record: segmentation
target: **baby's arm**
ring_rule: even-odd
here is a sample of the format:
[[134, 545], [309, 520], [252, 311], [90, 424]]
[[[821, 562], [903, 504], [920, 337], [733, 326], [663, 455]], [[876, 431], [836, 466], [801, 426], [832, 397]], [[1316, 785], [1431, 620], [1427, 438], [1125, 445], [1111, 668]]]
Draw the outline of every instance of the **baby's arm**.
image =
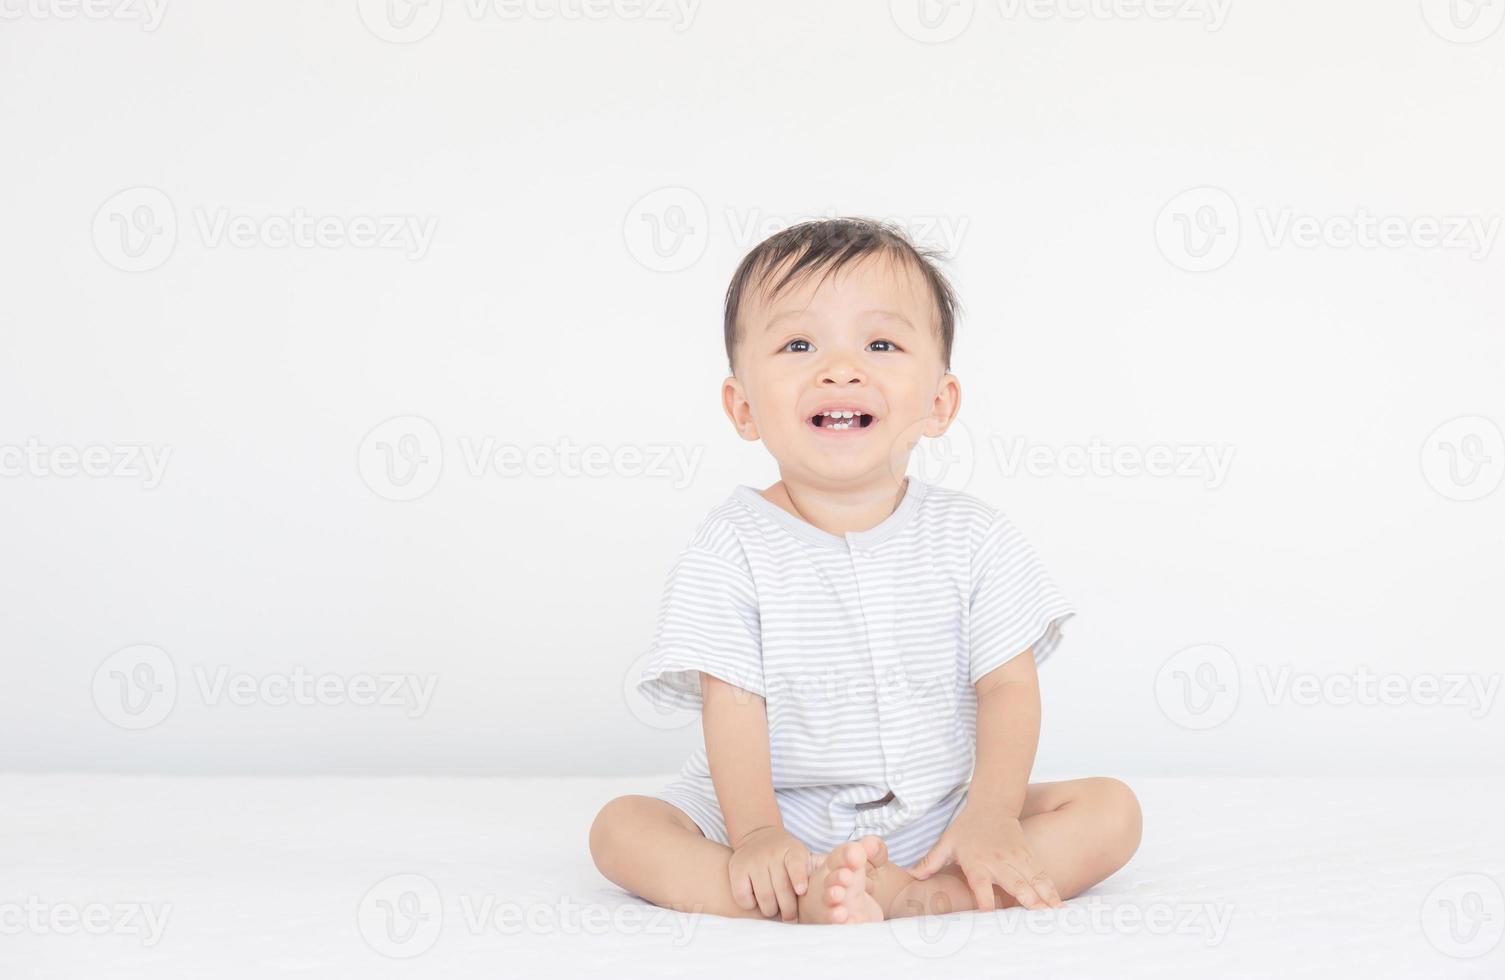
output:
[[781, 915], [785, 921], [794, 921], [797, 915], [797, 897], [806, 891], [812, 858], [803, 843], [785, 831], [772, 784], [770, 749], [765, 699], [702, 671], [702, 717], [709, 768], [733, 852], [728, 868], [733, 896], [742, 909], [759, 908], [765, 916]]
[[1040, 736], [1041, 710], [1039, 684], [1035, 660], [1031, 648], [979, 678], [975, 686], [977, 697], [977, 745], [974, 772], [968, 792], [968, 805], [975, 803], [1003, 816], [1017, 819], [1022, 811]]
[[1039, 687], [1033, 650], [1028, 649], [978, 679], [975, 688], [977, 695], [976, 762], [965, 805], [926, 857], [912, 868], [918, 878], [927, 878], [953, 859], [961, 869], [981, 911], [992, 911], [995, 907], [992, 885], [996, 884], [1027, 908], [1060, 907], [1063, 903], [1052, 879], [1040, 866], [1024, 837], [1021, 818], [1039, 738], [1041, 716]]

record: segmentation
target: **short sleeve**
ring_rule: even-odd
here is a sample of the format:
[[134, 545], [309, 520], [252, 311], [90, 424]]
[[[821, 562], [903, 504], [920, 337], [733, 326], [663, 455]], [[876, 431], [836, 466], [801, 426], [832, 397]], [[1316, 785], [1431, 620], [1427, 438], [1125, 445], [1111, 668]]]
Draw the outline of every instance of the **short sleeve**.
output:
[[699, 672], [704, 672], [759, 696], [765, 696], [759, 611], [750, 570], [716, 554], [693, 546], [684, 551], [671, 570], [662, 598], [655, 637], [637, 687], [643, 698], [658, 707], [700, 709], [702, 701]]
[[995, 516], [972, 555], [969, 627], [970, 683], [974, 684], [983, 676], [1032, 647], [1037, 665], [1053, 652], [1061, 638], [1061, 625], [1076, 612], [1049, 575], [1032, 547], [1002, 513]]

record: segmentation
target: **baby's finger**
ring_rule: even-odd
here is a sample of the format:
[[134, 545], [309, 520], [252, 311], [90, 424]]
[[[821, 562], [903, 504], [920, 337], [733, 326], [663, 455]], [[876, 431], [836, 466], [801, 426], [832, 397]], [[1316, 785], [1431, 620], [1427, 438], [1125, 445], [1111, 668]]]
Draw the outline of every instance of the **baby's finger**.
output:
[[786, 859], [786, 867], [792, 887], [796, 895], [803, 896], [808, 891], [809, 861], [808, 854], [790, 854]]
[[780, 915], [784, 922], [792, 922], [797, 921], [798, 915], [797, 899], [785, 867], [781, 865], [769, 868], [771, 879], [777, 899]]
[[950, 854], [950, 842], [942, 838], [922, 860], [911, 867], [910, 871], [916, 878], [923, 879], [928, 877], [947, 864]]
[[1000, 887], [1015, 897], [1024, 908], [1032, 910], [1046, 908], [1046, 904], [1039, 896], [1028, 880], [1021, 874], [1012, 868], [1008, 868], [998, 879]]
[[993, 878], [991, 873], [985, 870], [979, 871], [968, 870], [965, 874], [966, 881], [969, 888], [973, 893], [979, 911], [986, 912], [991, 912], [997, 909], [993, 889]]
[[768, 869], [764, 868], [760, 872], [754, 872], [754, 887], [757, 899], [757, 906], [765, 918], [774, 918], [779, 912], [778, 899]]
[[1064, 903], [1048, 873], [1041, 869], [1029, 879], [1036, 892], [1048, 906], [1058, 908], [1064, 907]]
[[752, 881], [746, 873], [733, 873], [731, 879], [731, 889], [733, 898], [738, 907], [750, 911], [757, 906]]

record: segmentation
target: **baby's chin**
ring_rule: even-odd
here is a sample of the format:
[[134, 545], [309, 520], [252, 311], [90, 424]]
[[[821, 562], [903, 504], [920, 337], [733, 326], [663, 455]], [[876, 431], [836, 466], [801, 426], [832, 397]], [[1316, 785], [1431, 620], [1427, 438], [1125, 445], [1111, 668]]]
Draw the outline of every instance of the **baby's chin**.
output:
[[907, 460], [901, 460], [898, 467], [891, 466], [886, 446], [864, 452], [800, 452], [774, 456], [783, 475], [799, 479], [805, 483], [826, 488], [857, 490], [873, 487], [896, 485], [904, 480]]

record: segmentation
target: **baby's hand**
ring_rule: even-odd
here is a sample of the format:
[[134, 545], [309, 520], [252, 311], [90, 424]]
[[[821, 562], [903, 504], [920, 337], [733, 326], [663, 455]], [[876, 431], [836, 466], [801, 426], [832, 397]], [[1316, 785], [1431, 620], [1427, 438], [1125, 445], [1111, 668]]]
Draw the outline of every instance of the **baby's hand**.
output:
[[1058, 908], [1065, 906], [1049, 875], [1041, 866], [1027, 842], [1019, 819], [964, 805], [957, 817], [943, 833], [928, 855], [909, 869], [916, 878], [926, 879], [947, 864], [954, 863], [959, 866], [980, 910], [989, 912], [995, 909], [993, 887], [995, 883], [1027, 909]]
[[797, 921], [797, 897], [806, 893], [812, 862], [808, 847], [780, 826], [765, 826], [747, 833], [734, 847], [728, 869], [733, 897], [739, 907], [750, 911], [757, 907], [768, 918], [778, 915], [786, 922]]

